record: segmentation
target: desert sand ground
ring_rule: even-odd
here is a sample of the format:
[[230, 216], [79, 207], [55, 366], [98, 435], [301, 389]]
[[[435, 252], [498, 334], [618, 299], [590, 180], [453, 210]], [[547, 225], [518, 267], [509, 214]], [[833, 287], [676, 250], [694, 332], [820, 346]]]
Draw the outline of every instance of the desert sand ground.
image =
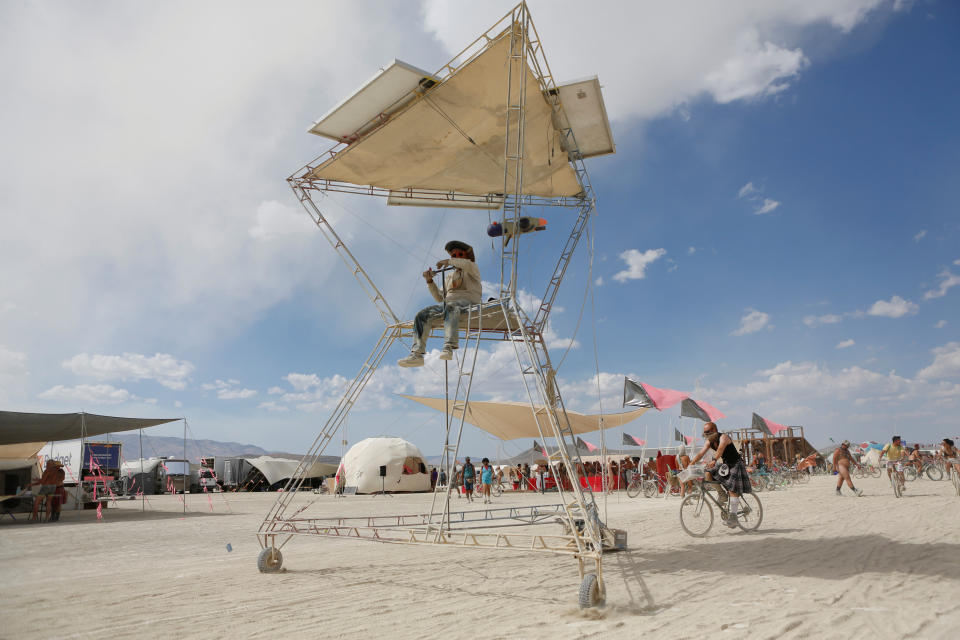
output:
[[[885, 478], [860, 480], [865, 496], [835, 498], [832, 477], [815, 477], [809, 484], [760, 494], [766, 512], [759, 533], [731, 531], [717, 522], [706, 539], [692, 539], [679, 528], [679, 499], [629, 499], [622, 493], [608, 498], [608, 523], [628, 531], [629, 551], [605, 555], [606, 607], [581, 611], [576, 605], [578, 574], [572, 558], [539, 554], [407, 546], [308, 538], [296, 538], [285, 547], [283, 572], [271, 574], [258, 573], [256, 529], [275, 497], [269, 494], [188, 495], [186, 516], [177, 496], [154, 496], [144, 512], [140, 502], [122, 502], [105, 510], [101, 522], [94, 511], [65, 512], [60, 523], [1, 522], [0, 533], [0, 601], [4, 602], [0, 638], [318, 637], [397, 638], [566, 638], [656, 635], [679, 639], [715, 635], [756, 638], [957, 638], [960, 628], [960, 501], [949, 482], [910, 482], [904, 499], [895, 500]], [[303, 515], [335, 515], [418, 512], [430, 502], [427, 495], [332, 497], [301, 493], [302, 505], [315, 500]], [[556, 501], [554, 496], [506, 493], [496, 506], [541, 504]], [[538, 527], [545, 533], [560, 532], [557, 524]]]

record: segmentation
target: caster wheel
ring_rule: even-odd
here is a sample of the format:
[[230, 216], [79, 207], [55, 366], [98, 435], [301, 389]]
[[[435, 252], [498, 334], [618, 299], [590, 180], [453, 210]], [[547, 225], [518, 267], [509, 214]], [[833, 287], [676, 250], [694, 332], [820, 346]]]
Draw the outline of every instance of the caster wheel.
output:
[[582, 609], [591, 608], [604, 605], [605, 600], [605, 592], [598, 579], [596, 574], [589, 573], [584, 576], [579, 589], [579, 607]]
[[271, 547], [269, 547], [262, 550], [259, 555], [257, 561], [257, 566], [260, 572], [265, 573], [272, 573], [279, 572], [282, 565], [282, 555], [280, 551]]

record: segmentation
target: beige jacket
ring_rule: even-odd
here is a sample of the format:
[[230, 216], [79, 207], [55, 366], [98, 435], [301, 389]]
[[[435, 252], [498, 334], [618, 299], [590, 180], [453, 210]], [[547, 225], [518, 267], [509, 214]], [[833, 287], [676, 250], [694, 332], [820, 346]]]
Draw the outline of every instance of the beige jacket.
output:
[[[481, 279], [479, 269], [474, 261], [463, 258], [448, 258], [448, 264], [456, 269], [445, 274], [447, 294], [446, 302], [465, 301], [476, 304], [482, 302]], [[441, 292], [432, 280], [428, 286], [430, 293], [437, 302], [444, 302]]]

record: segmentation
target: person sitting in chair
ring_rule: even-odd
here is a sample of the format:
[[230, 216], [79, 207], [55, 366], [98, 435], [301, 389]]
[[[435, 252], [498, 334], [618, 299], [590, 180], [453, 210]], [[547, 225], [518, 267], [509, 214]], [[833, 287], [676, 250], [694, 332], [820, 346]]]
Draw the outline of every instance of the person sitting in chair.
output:
[[424, 365], [423, 356], [426, 350], [426, 343], [433, 321], [443, 317], [445, 342], [439, 358], [443, 360], [452, 360], [453, 350], [458, 348], [458, 330], [461, 311], [472, 304], [479, 304], [482, 298], [480, 273], [475, 261], [474, 251], [471, 246], [461, 241], [453, 240], [446, 244], [445, 249], [451, 258], [438, 261], [436, 265], [438, 269], [449, 267], [454, 268], [446, 272], [445, 283], [446, 294], [444, 298], [433, 279], [434, 272], [429, 269], [422, 274], [427, 282], [430, 293], [436, 301], [443, 304], [428, 306], [416, 314], [414, 322], [414, 342], [410, 355], [398, 361], [400, 367], [419, 367]]

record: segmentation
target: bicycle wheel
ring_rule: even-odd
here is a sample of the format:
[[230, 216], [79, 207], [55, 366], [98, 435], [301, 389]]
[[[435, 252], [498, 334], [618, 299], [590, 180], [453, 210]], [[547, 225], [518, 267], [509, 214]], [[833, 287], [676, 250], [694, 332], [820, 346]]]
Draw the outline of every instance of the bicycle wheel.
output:
[[751, 486], [754, 492], [761, 492], [763, 489], [763, 481], [761, 477], [757, 476], [750, 476], [750, 480]]
[[874, 478], [880, 478], [882, 474], [882, 471], [880, 467], [873, 467], [872, 470], [872, 474]]
[[960, 496], [960, 473], [957, 472], [956, 469], [951, 469], [951, 476], [955, 490], [957, 495]]
[[704, 537], [709, 531], [713, 523], [713, 510], [707, 499], [699, 494], [686, 496], [680, 506], [680, 517], [681, 525], [685, 532], [694, 537]]
[[939, 481], [943, 479], [943, 471], [938, 467], [933, 465], [929, 465], [925, 470], [927, 478], [933, 481]]
[[893, 491], [896, 498], [900, 498], [902, 495], [902, 490], [897, 472], [895, 471], [890, 474], [890, 481], [893, 488]]
[[500, 497], [502, 494], [503, 488], [502, 484], [497, 483], [499, 484], [493, 485], [492, 484], [491, 491], [492, 496], [496, 497]]
[[651, 498], [655, 496], [658, 492], [657, 483], [652, 480], [643, 480], [643, 493], [646, 498]]
[[760, 526], [763, 516], [762, 504], [758, 496], [752, 493], [740, 495], [740, 506], [737, 515], [737, 522], [740, 528], [745, 531], [754, 531]]
[[809, 482], [811, 476], [805, 471], [799, 471], [797, 477], [797, 482], [801, 484], [805, 484]]
[[904, 476], [907, 481], [912, 481], [917, 479], [917, 474], [916, 469], [912, 464], [905, 467], [903, 471]]
[[634, 478], [628, 486], [626, 491], [629, 498], [634, 498], [640, 494], [641, 490], [642, 481], [638, 478]]

